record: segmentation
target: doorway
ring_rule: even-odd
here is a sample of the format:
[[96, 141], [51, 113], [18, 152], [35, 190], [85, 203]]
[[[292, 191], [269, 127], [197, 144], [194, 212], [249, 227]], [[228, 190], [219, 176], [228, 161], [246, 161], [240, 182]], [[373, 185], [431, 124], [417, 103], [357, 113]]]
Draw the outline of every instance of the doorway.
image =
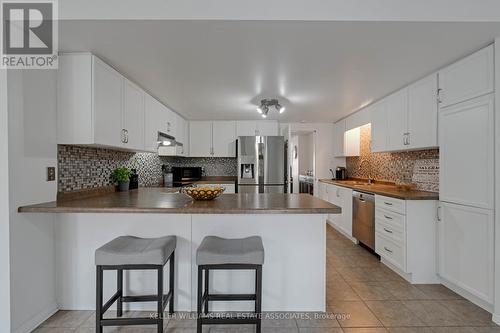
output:
[[312, 131], [299, 131], [291, 133], [291, 140], [290, 148], [291, 152], [290, 161], [291, 177], [290, 181], [291, 185], [291, 193], [308, 193], [312, 195], [314, 194], [315, 173], [315, 159], [316, 155], [315, 151], [316, 141], [316, 131], [310, 130]]

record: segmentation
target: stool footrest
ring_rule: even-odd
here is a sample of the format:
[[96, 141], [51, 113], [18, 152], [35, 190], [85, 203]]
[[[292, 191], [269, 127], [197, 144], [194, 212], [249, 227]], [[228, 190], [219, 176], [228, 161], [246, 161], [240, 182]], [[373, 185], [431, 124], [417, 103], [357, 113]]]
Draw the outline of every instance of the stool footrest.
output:
[[148, 318], [111, 318], [107, 319], [101, 319], [99, 323], [103, 326], [115, 326], [140, 325], [149, 325], [156, 324], [158, 323], [158, 319]]
[[[135, 296], [123, 296], [122, 298], [122, 302], [157, 302], [158, 300], [158, 295], [137, 295]], [[163, 297], [163, 303], [171, 298], [171, 292], [167, 293], [169, 294], [164, 294]]]
[[254, 294], [208, 294], [206, 298], [209, 301], [246, 301], [244, 300], [251, 301], [255, 301], [256, 299], [256, 295]]

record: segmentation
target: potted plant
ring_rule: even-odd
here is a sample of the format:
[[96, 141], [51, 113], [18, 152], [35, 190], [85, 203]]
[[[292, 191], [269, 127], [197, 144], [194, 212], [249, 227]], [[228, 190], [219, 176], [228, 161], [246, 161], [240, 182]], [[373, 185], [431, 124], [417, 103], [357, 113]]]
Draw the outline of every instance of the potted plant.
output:
[[126, 167], [121, 167], [114, 169], [111, 176], [114, 181], [118, 183], [118, 191], [122, 192], [123, 191], [128, 191], [130, 182], [131, 170]]

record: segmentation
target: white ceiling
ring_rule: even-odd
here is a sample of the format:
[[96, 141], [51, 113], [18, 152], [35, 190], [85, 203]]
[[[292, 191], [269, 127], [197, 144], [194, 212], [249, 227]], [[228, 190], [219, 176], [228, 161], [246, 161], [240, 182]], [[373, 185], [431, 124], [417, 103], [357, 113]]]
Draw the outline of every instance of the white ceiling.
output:
[[393, 91], [424, 76], [429, 73], [490, 43], [500, 34], [500, 23], [421, 23], [399, 22], [315, 22], [293, 21], [181, 21], [151, 20], [79, 20], [75, 21], [60, 21], [59, 46], [61, 51], [90, 51], [109, 63], [187, 119], [259, 119], [255, 108], [261, 98], [278, 97], [288, 110], [278, 118], [283, 121], [335, 121], [354, 111], [367, 102], [379, 99]]

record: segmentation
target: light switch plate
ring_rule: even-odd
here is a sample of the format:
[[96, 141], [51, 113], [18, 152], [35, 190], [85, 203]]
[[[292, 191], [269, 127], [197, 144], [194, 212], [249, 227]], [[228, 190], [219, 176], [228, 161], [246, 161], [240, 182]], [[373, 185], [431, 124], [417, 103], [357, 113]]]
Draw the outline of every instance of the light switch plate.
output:
[[55, 181], [56, 178], [56, 174], [55, 167], [47, 167], [47, 181]]

